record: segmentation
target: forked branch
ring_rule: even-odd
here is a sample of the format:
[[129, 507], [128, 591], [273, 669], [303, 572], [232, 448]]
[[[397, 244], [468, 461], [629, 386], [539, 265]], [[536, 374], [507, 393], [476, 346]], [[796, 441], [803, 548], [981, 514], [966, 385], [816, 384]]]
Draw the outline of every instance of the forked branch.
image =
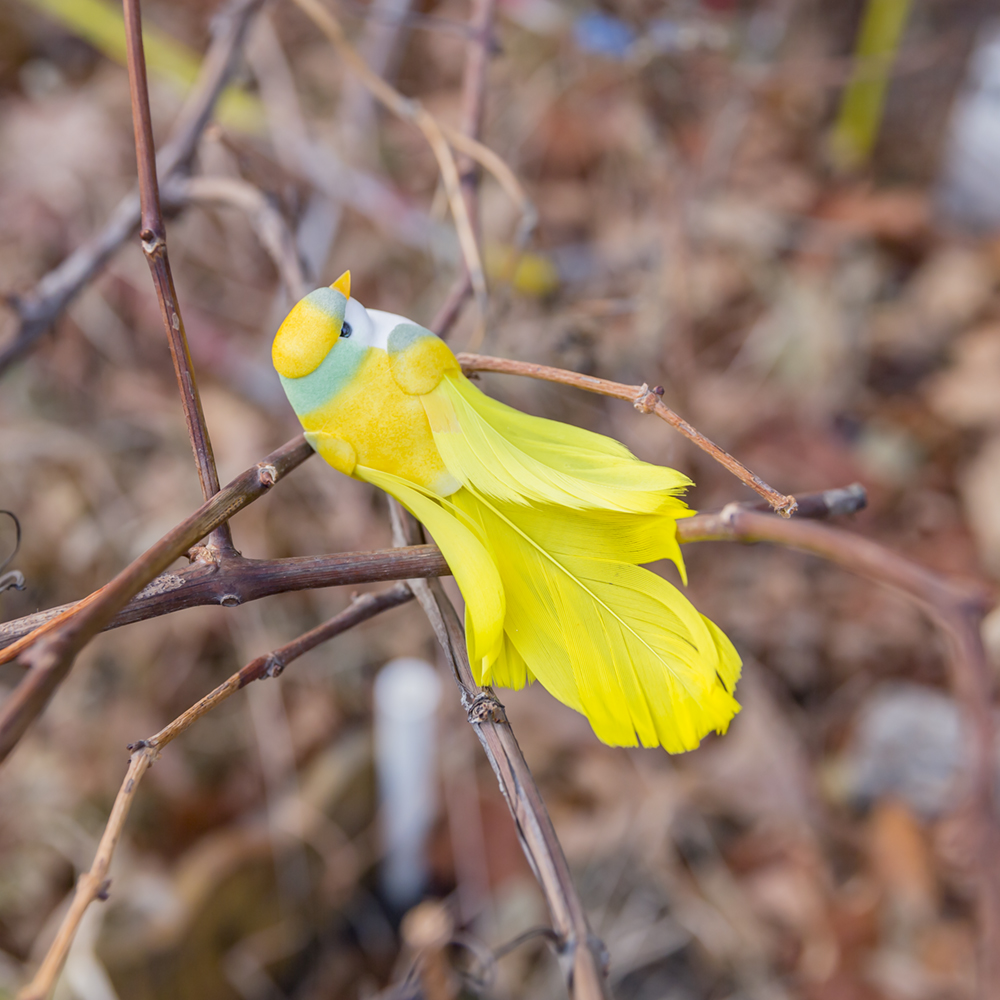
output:
[[53, 692], [68, 673], [79, 650], [109, 623], [117, 612], [147, 584], [212, 530], [270, 489], [277, 481], [312, 455], [312, 450], [300, 435], [242, 474], [161, 539], [107, 584], [71, 608], [0, 652], [0, 664], [18, 657], [29, 667], [28, 673], [0, 707], [0, 761], [6, 758], [35, 717], [41, 712]]

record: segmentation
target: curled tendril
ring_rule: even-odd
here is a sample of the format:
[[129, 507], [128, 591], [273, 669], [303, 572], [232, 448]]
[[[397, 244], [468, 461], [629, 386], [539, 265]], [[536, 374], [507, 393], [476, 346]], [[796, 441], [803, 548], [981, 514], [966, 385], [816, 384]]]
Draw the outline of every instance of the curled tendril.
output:
[[13, 512], [6, 510], [0, 510], [0, 514], [6, 515], [13, 520], [15, 527], [15, 542], [13, 550], [0, 565], [0, 593], [10, 589], [23, 590], [25, 585], [23, 574], [18, 571], [4, 572], [9, 564], [16, 556], [20, 548], [22, 537], [21, 523]]
[[14, 549], [0, 565], [0, 573], [1, 575], [17, 554], [20, 548], [22, 537], [22, 531], [20, 522], [16, 515], [12, 512], [7, 510], [0, 510], [0, 514], [6, 515], [12, 519], [14, 523], [16, 533]]

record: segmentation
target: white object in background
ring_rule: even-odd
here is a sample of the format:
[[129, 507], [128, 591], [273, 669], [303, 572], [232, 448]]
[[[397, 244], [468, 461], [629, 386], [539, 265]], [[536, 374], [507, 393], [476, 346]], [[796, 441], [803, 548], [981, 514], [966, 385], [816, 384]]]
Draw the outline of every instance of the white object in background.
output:
[[982, 31], [970, 64], [969, 79], [952, 112], [940, 193], [940, 202], [945, 211], [958, 221], [977, 229], [992, 229], [1000, 226], [1000, 187], [996, 184], [1000, 170], [1000, 22], [993, 22]]
[[440, 681], [436, 670], [428, 662], [415, 658], [398, 658], [389, 663], [380, 671], [374, 685], [375, 747], [380, 806], [380, 816], [384, 853], [381, 876], [383, 890], [389, 902], [402, 909], [418, 901], [426, 885], [428, 870], [426, 851], [427, 837], [438, 811], [437, 758], [437, 708], [440, 698]]

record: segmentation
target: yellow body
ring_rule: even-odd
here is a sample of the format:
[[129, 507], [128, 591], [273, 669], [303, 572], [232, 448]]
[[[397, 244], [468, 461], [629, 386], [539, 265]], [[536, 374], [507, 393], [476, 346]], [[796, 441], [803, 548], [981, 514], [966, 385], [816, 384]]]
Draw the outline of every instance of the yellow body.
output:
[[[442, 495], [454, 492], [460, 485], [448, 471], [436, 446], [427, 417], [419, 397], [404, 390], [395, 377], [393, 364], [385, 350], [369, 348], [354, 379], [326, 403], [302, 416], [301, 421], [308, 440], [328, 463], [345, 474], [353, 475], [356, 465], [385, 470]], [[405, 353], [428, 354], [417, 345]], [[438, 365], [436, 383], [444, 373]]]

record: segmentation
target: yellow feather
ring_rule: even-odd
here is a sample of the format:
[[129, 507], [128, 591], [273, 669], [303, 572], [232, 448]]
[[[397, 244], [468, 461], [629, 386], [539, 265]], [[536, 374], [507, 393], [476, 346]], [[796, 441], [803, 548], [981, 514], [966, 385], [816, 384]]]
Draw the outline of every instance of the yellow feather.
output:
[[[709, 731], [723, 732], [739, 707], [731, 695], [739, 671], [739, 659], [725, 637], [701, 616], [676, 588], [649, 571], [622, 561], [614, 539], [602, 533], [598, 518], [586, 538], [566, 544], [571, 533], [556, 528], [568, 512], [557, 508], [535, 508], [493, 501], [466, 488], [451, 499], [481, 526], [491, 542], [506, 599], [505, 633], [525, 665], [555, 697], [586, 715], [599, 738], [613, 745], [661, 745], [672, 753], [694, 748]], [[518, 687], [525, 683], [518, 662], [506, 655], [491, 668], [494, 683]]]
[[467, 486], [473, 486], [493, 499], [514, 503], [549, 503], [574, 509], [599, 509], [687, 516], [686, 505], [673, 494], [691, 484], [680, 472], [642, 462], [615, 440], [568, 425], [527, 415], [485, 396], [460, 374], [447, 373], [435, 390], [421, 397], [438, 450], [450, 472]]
[[500, 655], [503, 641], [503, 624], [505, 616], [505, 596], [491, 543], [477, 524], [452, 503], [429, 490], [389, 473], [358, 465], [354, 469], [354, 475], [381, 488], [395, 498], [429, 530], [445, 557], [466, 603], [467, 642], [470, 661], [477, 673], [481, 673], [484, 662], [491, 663]]

